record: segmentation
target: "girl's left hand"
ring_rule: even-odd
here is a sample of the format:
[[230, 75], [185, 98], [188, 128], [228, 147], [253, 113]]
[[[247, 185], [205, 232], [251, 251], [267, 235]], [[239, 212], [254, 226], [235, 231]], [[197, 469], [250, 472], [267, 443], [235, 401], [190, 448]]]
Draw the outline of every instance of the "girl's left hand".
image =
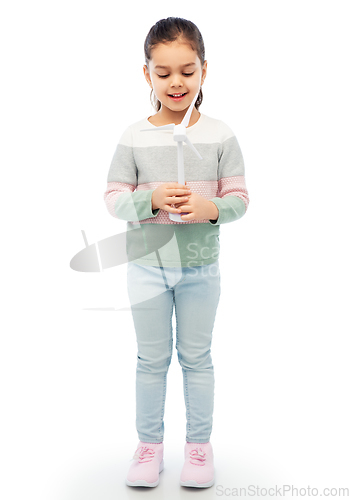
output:
[[182, 212], [188, 212], [188, 215], [181, 215], [181, 219], [184, 221], [197, 220], [209, 219], [210, 220], [216, 220], [219, 215], [218, 209], [214, 203], [204, 198], [200, 195], [196, 193], [191, 193], [187, 202], [180, 204], [174, 205], [178, 208], [181, 207]]

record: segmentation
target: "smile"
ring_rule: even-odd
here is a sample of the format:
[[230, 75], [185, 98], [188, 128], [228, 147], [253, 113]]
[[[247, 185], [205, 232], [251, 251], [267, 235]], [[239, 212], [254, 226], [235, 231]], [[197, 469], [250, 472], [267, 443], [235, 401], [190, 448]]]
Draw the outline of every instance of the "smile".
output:
[[173, 100], [178, 101], [183, 99], [187, 93], [177, 93], [175, 94], [169, 94], [169, 97]]

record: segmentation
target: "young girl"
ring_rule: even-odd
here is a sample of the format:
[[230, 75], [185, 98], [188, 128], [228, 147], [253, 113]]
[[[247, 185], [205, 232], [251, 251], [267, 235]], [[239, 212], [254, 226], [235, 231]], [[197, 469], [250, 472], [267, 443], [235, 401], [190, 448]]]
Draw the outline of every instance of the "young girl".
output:
[[[138, 346], [136, 377], [136, 425], [139, 441], [126, 481], [129, 486], [156, 486], [159, 482], [159, 474], [163, 469], [164, 414], [167, 372], [171, 361], [173, 345], [172, 318], [174, 306], [176, 319], [176, 349], [182, 372], [187, 425], [186, 429], [185, 460], [180, 479], [180, 485], [192, 487], [211, 487], [214, 483], [213, 451], [210, 441], [212, 426], [214, 391], [214, 378], [211, 351], [212, 332], [220, 293], [220, 275], [218, 265], [220, 224], [235, 221], [245, 214], [249, 202], [245, 182], [242, 154], [236, 138], [230, 128], [222, 122], [202, 114], [198, 111], [203, 99], [202, 88], [207, 72], [203, 39], [198, 29], [192, 22], [179, 18], [169, 18], [158, 21], [150, 30], [144, 44], [145, 56], [144, 75], [150, 87], [157, 113], [128, 127], [122, 135], [111, 163], [105, 200], [108, 209], [113, 216], [127, 221], [128, 289]], [[177, 183], [177, 149], [172, 132], [155, 128], [169, 123], [180, 124], [197, 92], [198, 96], [186, 131], [187, 136], [204, 159], [199, 159], [188, 146], [183, 146], [186, 184]], [[169, 219], [169, 213], [179, 213], [183, 222], [174, 222]]]

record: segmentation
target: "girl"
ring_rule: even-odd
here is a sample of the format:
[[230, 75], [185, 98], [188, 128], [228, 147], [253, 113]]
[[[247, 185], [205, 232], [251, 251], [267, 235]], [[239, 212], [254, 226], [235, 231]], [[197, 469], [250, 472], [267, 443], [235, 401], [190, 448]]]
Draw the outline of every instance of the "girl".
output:
[[[128, 127], [121, 138], [111, 163], [105, 200], [108, 209], [113, 216], [127, 221], [128, 289], [138, 346], [136, 377], [136, 425], [139, 441], [126, 481], [129, 486], [156, 486], [159, 482], [159, 474], [163, 469], [164, 414], [167, 372], [171, 361], [173, 345], [172, 318], [174, 306], [176, 319], [176, 349], [182, 372], [187, 425], [186, 429], [185, 460], [180, 479], [180, 485], [192, 487], [211, 487], [214, 483], [213, 451], [210, 441], [212, 426], [214, 391], [214, 378], [211, 351], [212, 332], [220, 293], [220, 275], [218, 265], [220, 224], [235, 221], [245, 214], [249, 202], [244, 177], [244, 165], [239, 145], [231, 129], [222, 122], [201, 114], [198, 110], [203, 100], [202, 87], [208, 72], [202, 35], [192, 22], [179, 18], [168, 18], [159, 21], [150, 29], [144, 44], [145, 57], [144, 74], [149, 85], [156, 113]], [[197, 92], [198, 96], [186, 131], [189, 138], [204, 159], [198, 159], [188, 147], [184, 146], [185, 186], [177, 183], [177, 150], [172, 131], [143, 132], [144, 130], [171, 123], [180, 124]], [[169, 213], [179, 213], [183, 222], [174, 222], [169, 219]]]

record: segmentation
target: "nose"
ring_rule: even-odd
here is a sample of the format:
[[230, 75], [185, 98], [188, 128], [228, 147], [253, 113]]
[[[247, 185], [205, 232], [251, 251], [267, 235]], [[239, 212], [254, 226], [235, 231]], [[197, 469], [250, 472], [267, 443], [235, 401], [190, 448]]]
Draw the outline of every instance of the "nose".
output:
[[180, 75], [174, 75], [171, 83], [171, 87], [183, 87], [183, 85], [182, 80]]

